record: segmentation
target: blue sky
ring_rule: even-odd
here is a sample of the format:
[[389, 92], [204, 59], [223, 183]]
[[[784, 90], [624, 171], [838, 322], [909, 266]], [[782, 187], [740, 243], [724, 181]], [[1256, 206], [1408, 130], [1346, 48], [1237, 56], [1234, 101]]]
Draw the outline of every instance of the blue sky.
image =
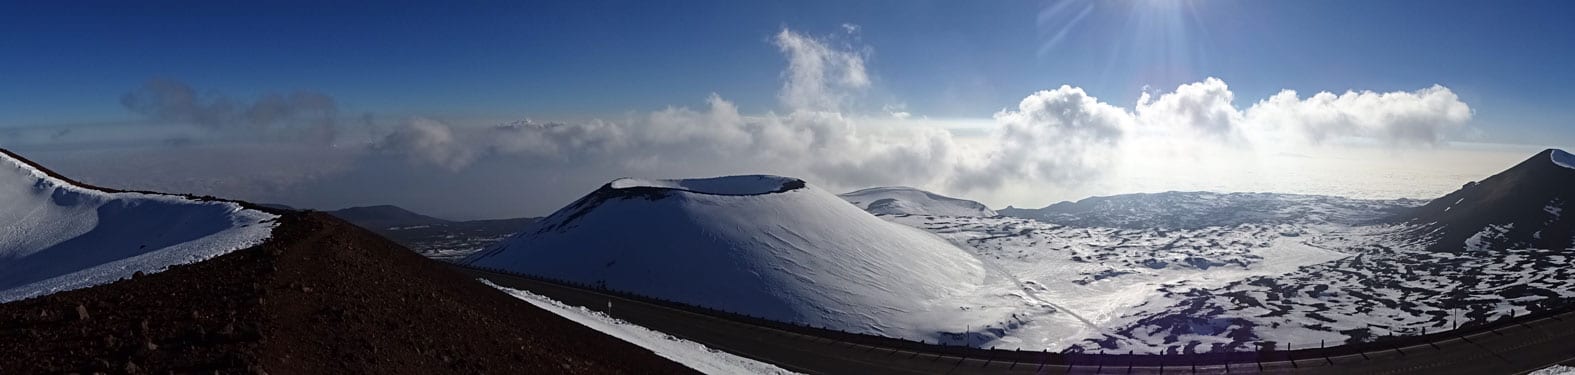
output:
[[[62, 129], [54, 137], [0, 138], [0, 146], [49, 150], [65, 165], [82, 164], [82, 175], [120, 176], [88, 167], [93, 146], [72, 139], [145, 136], [162, 155], [145, 160], [188, 159], [210, 139], [262, 139], [247, 146], [278, 151], [323, 138], [321, 153], [346, 156], [339, 170], [301, 172], [301, 181], [334, 181], [334, 177], [403, 173], [430, 177], [444, 169], [474, 185], [550, 175], [580, 185], [638, 172], [699, 175], [761, 171], [806, 175], [832, 187], [907, 184], [974, 196], [993, 204], [1035, 204], [1093, 194], [1200, 187], [1261, 190], [1264, 185], [1147, 185], [1066, 183], [1067, 178], [1098, 180], [1095, 163], [1149, 144], [1130, 135], [1197, 130], [1201, 143], [1162, 142], [1170, 149], [1203, 149], [1187, 157], [1218, 157], [1226, 148], [1256, 153], [1281, 147], [1282, 133], [1257, 131], [1268, 125], [1306, 137], [1313, 153], [1344, 155], [1328, 143], [1379, 145], [1393, 156], [1458, 151], [1467, 143], [1505, 143], [1539, 147], [1575, 143], [1575, 22], [1575, 5], [1560, 1], [1130, 1], [968, 2], [911, 1], [475, 2], [444, 3], [342, 2], [13, 2], [0, 7], [0, 129]], [[269, 131], [240, 132], [130, 109], [121, 99], [152, 81], [173, 82], [211, 100], [244, 108], [302, 91], [332, 99], [333, 124], [322, 136], [305, 136], [298, 123], [285, 136]], [[104, 182], [319, 205], [342, 203], [344, 188], [281, 186], [262, 191], [179, 185], [171, 181], [221, 181], [235, 176], [166, 174], [166, 181], [98, 176]], [[1037, 122], [1034, 112], [1087, 97], [1089, 114], [1120, 112], [1088, 125], [1068, 119]], [[523, 119], [572, 125], [513, 138], [464, 129]], [[694, 167], [684, 158], [706, 161], [775, 145], [783, 158]], [[794, 84], [809, 88], [832, 107], [799, 108], [784, 96]], [[771, 138], [783, 131], [817, 134], [813, 144], [784, 146]], [[787, 156], [806, 150], [814, 157], [855, 153], [828, 165], [800, 163]], [[1290, 89], [1299, 100], [1252, 113], [1251, 106]], [[954, 174], [880, 163], [908, 155]], [[1072, 158], [1009, 154], [1019, 148], [1093, 154]], [[1353, 90], [1374, 95], [1315, 103], [1309, 97], [1324, 90], [1337, 95]], [[892, 112], [908, 113], [897, 138], [881, 138]], [[1144, 94], [1177, 97], [1142, 114], [1137, 102]], [[1056, 142], [1070, 134], [1111, 145], [1096, 149]], [[1007, 182], [958, 182], [985, 173], [1022, 175]], [[793, 66], [794, 60], [828, 64], [828, 72]], [[503, 212], [456, 211], [455, 216], [508, 216]], [[938, 125], [956, 136], [934, 136], [920, 125]], [[375, 130], [346, 130], [364, 116]], [[628, 136], [671, 124], [665, 135]], [[413, 202], [417, 196], [388, 193], [381, 199]], [[551, 208], [563, 197], [554, 196], [528, 210]], [[368, 157], [425, 161], [405, 166]], [[697, 147], [721, 151], [702, 156], [684, 153]], [[837, 82], [848, 71], [867, 81]], [[1223, 92], [1226, 108], [1207, 106]], [[1459, 186], [1454, 173], [1437, 186]], [[967, 134], [959, 123], [984, 127]], [[567, 168], [596, 171], [566, 176]], [[368, 146], [345, 152], [352, 142]]]
[[[349, 112], [555, 118], [606, 116], [698, 102], [715, 91], [750, 111], [774, 109], [773, 88], [783, 64], [768, 39], [786, 26], [810, 33], [833, 33], [844, 23], [859, 25], [862, 43], [875, 47], [869, 62], [878, 81], [870, 102], [906, 104], [910, 112], [938, 117], [986, 117], [1033, 91], [1071, 83], [1114, 103], [1130, 103], [1144, 86], [1163, 88], [1212, 76], [1226, 80], [1241, 98], [1262, 98], [1276, 91], [1410, 90], [1438, 83], [1451, 87], [1478, 111], [1478, 121], [1530, 132], [1569, 137], [1554, 131], [1575, 118], [1565, 107], [1575, 99], [1575, 40], [1575, 7], [1566, 2], [1246, 1], [1151, 1], [1092, 2], [863, 2], [463, 2], [456, 4], [178, 2], [74, 4], [47, 2], [12, 3], [0, 15], [0, 73], [0, 126], [123, 120], [133, 117], [116, 102], [119, 95], [154, 77], [178, 78], [199, 88], [239, 96], [269, 91], [311, 89], [333, 94]], [[1063, 27], [1067, 30], [1059, 44], [1043, 48]]]

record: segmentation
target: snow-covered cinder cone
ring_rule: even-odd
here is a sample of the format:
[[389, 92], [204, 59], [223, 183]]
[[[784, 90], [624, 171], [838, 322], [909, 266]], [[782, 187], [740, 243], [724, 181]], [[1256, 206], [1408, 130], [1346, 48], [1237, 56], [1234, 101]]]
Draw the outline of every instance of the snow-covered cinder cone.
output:
[[910, 187], [874, 187], [838, 195], [857, 206], [877, 215], [916, 215], [978, 217], [992, 217], [998, 214], [980, 202], [949, 197]]
[[0, 151], [0, 302], [8, 301], [92, 286], [130, 277], [138, 272], [153, 273], [174, 265], [196, 262], [261, 243], [270, 236], [276, 215], [244, 207], [236, 202], [149, 193], [112, 191], [83, 185], [56, 175], [10, 152]]
[[987, 273], [977, 258], [933, 234], [880, 219], [823, 190], [798, 179], [777, 176], [753, 175], [685, 180], [614, 180], [509, 239], [466, 260], [473, 266], [502, 268], [526, 274], [587, 284], [780, 321], [898, 337], [926, 337], [948, 329], [947, 317], [960, 311], [956, 301], [977, 291]]

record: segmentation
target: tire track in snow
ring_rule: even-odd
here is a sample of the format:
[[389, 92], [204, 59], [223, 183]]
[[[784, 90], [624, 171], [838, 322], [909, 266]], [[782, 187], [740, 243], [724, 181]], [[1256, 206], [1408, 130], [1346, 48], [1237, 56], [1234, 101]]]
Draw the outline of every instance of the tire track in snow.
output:
[[1058, 311], [1065, 313], [1093, 329], [1101, 335], [1110, 336], [1104, 328], [1083, 317], [1070, 309], [1041, 297], [1034, 288], [1030, 288], [1011, 272], [981, 254], [978, 249], [965, 243], [958, 243], [949, 239], [948, 241], [963, 249], [980, 261], [986, 268], [994, 271], [1013, 283], [1018, 289], [1024, 291], [1029, 298], [1040, 303], [1050, 306]]

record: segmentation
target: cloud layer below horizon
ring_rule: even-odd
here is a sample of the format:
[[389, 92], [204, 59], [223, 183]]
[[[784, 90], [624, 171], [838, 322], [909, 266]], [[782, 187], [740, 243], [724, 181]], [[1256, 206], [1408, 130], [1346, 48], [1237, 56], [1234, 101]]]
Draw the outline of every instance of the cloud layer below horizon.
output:
[[579, 166], [620, 167], [627, 171], [675, 171], [695, 175], [764, 171], [800, 175], [841, 188], [891, 183], [943, 187], [955, 191], [989, 190], [1006, 183], [1065, 184], [1092, 178], [1135, 147], [1192, 148], [1255, 149], [1315, 146], [1357, 140], [1397, 147], [1436, 146], [1471, 120], [1473, 110], [1448, 88], [1437, 85], [1413, 91], [1320, 93], [1303, 98], [1289, 89], [1240, 109], [1227, 83], [1216, 78], [1181, 85], [1168, 93], [1143, 93], [1130, 110], [1093, 97], [1080, 88], [1067, 85], [1030, 94], [1015, 106], [993, 114], [995, 126], [987, 140], [966, 145], [945, 129], [906, 123], [907, 115], [884, 121], [866, 121], [846, 108], [871, 82], [864, 61], [865, 48], [843, 45], [784, 29], [773, 39], [788, 62], [779, 94], [781, 112], [747, 115], [720, 95], [712, 94], [701, 108], [671, 107], [632, 120], [577, 123], [527, 123], [475, 128], [455, 127], [423, 119], [412, 120], [379, 143], [380, 150], [407, 155], [413, 162], [453, 169], [464, 168], [470, 159], [493, 156], [516, 156], [542, 163]]
[[[1431, 149], [1444, 145], [1473, 119], [1472, 109], [1447, 87], [1436, 85], [1411, 91], [1300, 94], [1288, 89], [1242, 107], [1226, 82], [1215, 77], [1181, 85], [1167, 92], [1144, 92], [1129, 106], [1114, 105], [1070, 84], [1029, 94], [1014, 106], [996, 112], [985, 136], [952, 131], [922, 117], [922, 109], [905, 109], [898, 115], [856, 108], [901, 108], [900, 103], [863, 103], [864, 94], [877, 80], [867, 64], [873, 48], [855, 44], [858, 27], [819, 37], [784, 28], [771, 39], [788, 64], [781, 75], [778, 110], [746, 115], [721, 94], [711, 94], [699, 107], [675, 106], [625, 119], [569, 123], [525, 121], [493, 125], [455, 124], [418, 116], [380, 125], [368, 118], [355, 128], [336, 121], [338, 110], [333, 97], [312, 91], [264, 95], [250, 102], [202, 94], [175, 80], [155, 80], [121, 98], [127, 109], [154, 121], [192, 125], [212, 139], [239, 134], [265, 142], [286, 143], [291, 160], [319, 149], [331, 163], [293, 165], [318, 184], [357, 183], [345, 175], [404, 174], [409, 179], [454, 179], [454, 186], [508, 182], [528, 191], [568, 191], [561, 186], [595, 184], [620, 176], [671, 178], [750, 173], [771, 173], [801, 177], [835, 190], [884, 185], [916, 186], [996, 202], [1012, 199], [1003, 192], [1072, 187], [1096, 181], [1136, 159], [1180, 159], [1204, 164], [1257, 155], [1294, 153], [1365, 145], [1394, 150]], [[166, 181], [133, 181], [135, 187], [190, 191], [193, 180], [245, 179], [241, 176], [199, 172]], [[573, 198], [551, 193], [530, 204], [505, 204], [496, 208], [539, 214]], [[278, 185], [268, 192], [198, 191], [244, 198], [291, 200], [290, 194], [313, 194]], [[512, 216], [486, 210], [473, 216]], [[247, 182], [217, 184], [243, 190]], [[156, 152], [180, 153], [180, 148], [164, 147]], [[370, 195], [403, 199], [412, 195]], [[316, 187], [310, 191], [345, 190]], [[266, 155], [235, 156], [267, 159]], [[374, 172], [352, 170], [382, 168]]]

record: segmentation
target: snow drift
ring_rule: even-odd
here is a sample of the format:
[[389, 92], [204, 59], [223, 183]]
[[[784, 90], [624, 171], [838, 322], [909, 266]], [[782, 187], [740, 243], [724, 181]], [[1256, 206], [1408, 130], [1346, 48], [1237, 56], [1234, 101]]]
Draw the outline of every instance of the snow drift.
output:
[[771, 319], [898, 337], [928, 337], [952, 327], [939, 327], [937, 316], [955, 314], [961, 307], [955, 302], [975, 292], [987, 275], [980, 261], [963, 250], [930, 233], [880, 219], [800, 179], [755, 175], [699, 179], [650, 181], [630, 179], [615, 180], [532, 225], [508, 240], [466, 259], [472, 265], [507, 269], [526, 274], [573, 281]]
[[1550, 149], [1548, 152], [1552, 162], [1564, 168], [1575, 169], [1575, 156], [1561, 149]]
[[843, 194], [839, 196], [851, 203], [871, 213], [879, 215], [914, 215], [989, 217], [997, 216], [996, 212], [979, 202], [949, 197], [910, 187], [875, 187]]
[[271, 235], [275, 215], [242, 207], [239, 203], [150, 193], [113, 191], [89, 187], [57, 176], [9, 152], [0, 151], [0, 232], [0, 303], [97, 285], [132, 276], [135, 272], [154, 273], [173, 265], [195, 262], [261, 243]]

